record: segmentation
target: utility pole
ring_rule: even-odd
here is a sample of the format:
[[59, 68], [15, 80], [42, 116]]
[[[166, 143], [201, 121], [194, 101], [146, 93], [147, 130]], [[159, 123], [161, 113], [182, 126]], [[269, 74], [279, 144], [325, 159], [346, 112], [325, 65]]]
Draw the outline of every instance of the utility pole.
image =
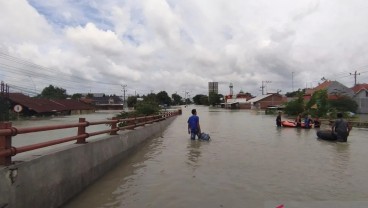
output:
[[125, 96], [126, 89], [124, 89], [128, 86], [126, 85], [121, 85], [123, 89], [123, 108], [126, 109], [127, 109], [126, 101]]
[[354, 74], [350, 73], [350, 75], [355, 75], [354, 76], [354, 86], [358, 85], [357, 84], [357, 75], [359, 75], [361, 74], [356, 72], [358, 71], [355, 71]]
[[264, 88], [266, 87], [264, 83], [271, 83], [271, 81], [262, 81], [262, 86], [260, 87], [262, 92], [262, 95], [264, 95]]
[[293, 85], [294, 72], [292, 72], [292, 92], [294, 92], [294, 83]]
[[188, 91], [184, 91], [185, 94], [184, 95], [185, 108], [187, 105], [187, 97], [189, 92]]

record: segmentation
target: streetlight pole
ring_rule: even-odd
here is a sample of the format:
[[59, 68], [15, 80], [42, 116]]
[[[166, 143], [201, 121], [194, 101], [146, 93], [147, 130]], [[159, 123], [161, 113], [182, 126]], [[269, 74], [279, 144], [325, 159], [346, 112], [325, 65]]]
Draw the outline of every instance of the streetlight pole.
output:
[[127, 109], [125, 95], [126, 89], [124, 89], [128, 86], [126, 85], [121, 85], [123, 89], [123, 109]]

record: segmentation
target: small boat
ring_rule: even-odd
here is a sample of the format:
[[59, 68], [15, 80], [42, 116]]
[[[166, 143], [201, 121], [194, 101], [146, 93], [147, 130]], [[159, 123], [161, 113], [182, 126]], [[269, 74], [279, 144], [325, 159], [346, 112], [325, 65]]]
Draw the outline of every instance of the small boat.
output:
[[319, 139], [330, 141], [337, 141], [337, 137], [333, 134], [331, 130], [318, 130], [316, 134]]
[[296, 123], [293, 121], [285, 120], [281, 122], [282, 126], [285, 127], [296, 127]]
[[[295, 127], [293, 128], [297, 127], [296, 122], [289, 120], [285, 120], [281, 122], [282, 126], [285, 127]], [[305, 125], [303, 121], [301, 124], [301, 128], [305, 128]], [[314, 125], [310, 124], [310, 128]]]

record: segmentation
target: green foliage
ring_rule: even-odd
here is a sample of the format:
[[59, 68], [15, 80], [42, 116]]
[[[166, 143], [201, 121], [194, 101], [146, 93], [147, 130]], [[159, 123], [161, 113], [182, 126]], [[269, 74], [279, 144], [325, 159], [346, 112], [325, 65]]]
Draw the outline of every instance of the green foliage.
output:
[[127, 103], [128, 107], [135, 107], [135, 106], [137, 102], [137, 96], [129, 96], [127, 99]]
[[298, 96], [298, 98], [287, 103], [286, 104], [285, 108], [285, 112], [290, 115], [296, 115], [303, 112], [304, 110], [304, 104], [303, 93], [301, 92], [299, 92], [297, 96]]
[[354, 112], [356, 112], [358, 108], [358, 104], [351, 98], [346, 96], [342, 96], [335, 100], [329, 100], [329, 103], [330, 107], [336, 109], [336, 111], [343, 112], [348, 112], [348, 111], [356, 113]]
[[62, 88], [56, 87], [52, 86], [54, 85], [49, 85], [49, 86], [44, 88], [39, 96], [39, 97], [43, 98], [52, 99], [66, 99], [68, 97], [66, 93], [66, 90]]
[[305, 108], [312, 116], [316, 116], [320, 117], [326, 115], [328, 111], [329, 107], [328, 103], [328, 99], [327, 90], [319, 90], [315, 92], [314, 93], [311, 98], [306, 104]]
[[147, 101], [140, 101], [139, 103], [138, 101], [135, 107], [135, 110], [137, 115], [144, 115], [142, 116], [158, 114], [160, 110], [160, 109], [159, 105], [155, 102]]
[[303, 99], [303, 93], [299, 91], [298, 98], [294, 100], [287, 103], [285, 108], [285, 112], [290, 115], [296, 115], [300, 113], [306, 114], [310, 114], [313, 116], [323, 117], [327, 115], [331, 118], [336, 118], [337, 112], [344, 112], [347, 116], [347, 112], [353, 112], [355, 113], [358, 108], [357, 103], [351, 98], [346, 96], [342, 96], [337, 99], [333, 100], [328, 100], [327, 90], [319, 90], [314, 92], [310, 100], [304, 106]]
[[144, 96], [143, 95], [143, 100], [147, 102], [153, 102], [158, 103], [156, 95], [157, 94], [151, 93], [149, 94], [148, 94]]
[[77, 100], [81, 98], [82, 98], [82, 94], [78, 93], [74, 94], [71, 96], [72, 99]]
[[209, 105], [215, 106], [216, 105], [221, 103], [221, 99], [222, 95], [215, 93], [211, 92], [209, 95], [208, 99], [209, 101]]
[[160, 92], [156, 95], [156, 99], [158, 102], [158, 103], [163, 105], [166, 104], [168, 106], [170, 106], [172, 102], [171, 98], [168, 95], [166, 91], [162, 91]]
[[199, 94], [193, 97], [193, 102], [197, 105], [209, 105], [208, 97], [207, 95]]
[[201, 105], [209, 105], [209, 100], [208, 96], [205, 95], [201, 97], [200, 100]]
[[182, 97], [176, 93], [174, 94], [172, 94], [172, 98], [173, 100], [172, 104], [175, 105], [182, 105], [183, 104]]

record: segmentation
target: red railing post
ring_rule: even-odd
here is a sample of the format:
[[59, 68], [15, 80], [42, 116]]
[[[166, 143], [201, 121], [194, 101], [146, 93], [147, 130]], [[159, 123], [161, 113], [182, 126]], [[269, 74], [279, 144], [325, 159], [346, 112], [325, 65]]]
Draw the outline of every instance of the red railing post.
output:
[[[86, 126], [79, 126], [78, 129], [78, 136], [81, 135], [86, 134]], [[81, 138], [76, 140], [78, 141], [75, 143], [80, 144], [86, 143], [86, 138]], [[79, 118], [79, 123], [84, 123], [86, 122], [85, 118]]]
[[[10, 135], [6, 135], [8, 136], [0, 136], [0, 151], [4, 150], [11, 149], [12, 141], [12, 136]], [[10, 165], [12, 161], [11, 158], [11, 156], [2, 156], [4, 157], [0, 157], [0, 165]], [[12, 123], [10, 122], [3, 122], [1, 123], [0, 124], [0, 129], [9, 129], [12, 127]]]
[[118, 121], [119, 122], [118, 118], [114, 117], [113, 116], [112, 120], [116, 120], [116, 122], [113, 122], [111, 125], [111, 130], [110, 135], [117, 135], [117, 129], [116, 131], [117, 125]]

